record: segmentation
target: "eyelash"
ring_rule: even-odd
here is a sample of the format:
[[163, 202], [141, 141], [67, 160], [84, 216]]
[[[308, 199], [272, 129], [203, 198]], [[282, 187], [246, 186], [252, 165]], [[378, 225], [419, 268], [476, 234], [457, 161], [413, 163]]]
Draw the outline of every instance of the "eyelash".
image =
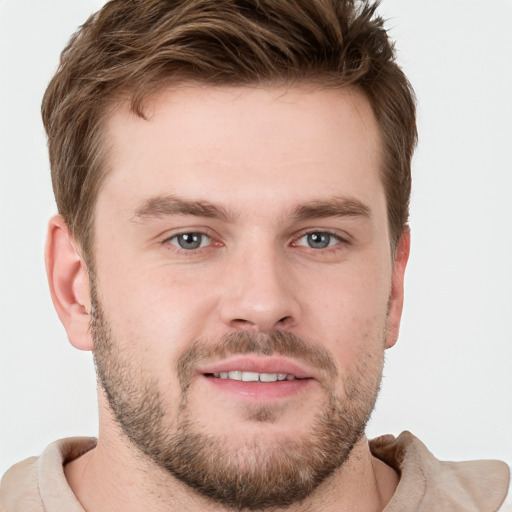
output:
[[[178, 233], [176, 233], [162, 241], [162, 244], [166, 246], [173, 245], [173, 250], [180, 254], [184, 254], [188, 256], [195, 255], [201, 253], [206, 250], [212, 245], [222, 245], [220, 242], [216, 241], [213, 236], [200, 230], [191, 230], [189, 231], [185, 231]], [[209, 242], [204, 246], [202, 246], [203, 240], [201, 241], [201, 245], [196, 248], [186, 248], [180, 247], [178, 241], [179, 237], [183, 237], [187, 235], [194, 235], [209, 239]], [[177, 242], [175, 245], [172, 240], [176, 240]]]
[[[304, 247], [307, 249], [309, 249], [315, 253], [319, 253], [323, 254], [337, 251], [341, 249], [340, 245], [342, 246], [346, 246], [350, 244], [349, 240], [345, 238], [338, 233], [329, 230], [323, 229], [313, 229], [302, 233], [297, 237], [294, 240], [291, 245], [297, 247]], [[326, 235], [330, 237], [335, 239], [335, 243], [324, 248], [316, 248], [305, 246], [299, 245], [299, 241], [304, 238], [310, 235], [315, 235], [313, 234], [322, 235]]]
[[[350, 241], [339, 234], [329, 230], [323, 229], [313, 229], [302, 233], [298, 236], [294, 238], [290, 245], [292, 247], [302, 247], [315, 253], [322, 254], [339, 251], [341, 249], [340, 245], [345, 246], [350, 245]], [[221, 246], [223, 244], [217, 241], [212, 235], [200, 230], [191, 230], [176, 233], [162, 241], [162, 244], [167, 246], [172, 245], [174, 250], [179, 254], [190, 256], [202, 254], [206, 250], [213, 245]], [[304, 238], [312, 235], [322, 235], [330, 237], [329, 245], [334, 237], [335, 243], [326, 247], [312, 247], [305, 245], [299, 245], [299, 242]], [[203, 237], [198, 248], [184, 248], [179, 246], [178, 238], [186, 235]], [[209, 239], [203, 247], [204, 238]], [[172, 242], [176, 239], [176, 243]]]

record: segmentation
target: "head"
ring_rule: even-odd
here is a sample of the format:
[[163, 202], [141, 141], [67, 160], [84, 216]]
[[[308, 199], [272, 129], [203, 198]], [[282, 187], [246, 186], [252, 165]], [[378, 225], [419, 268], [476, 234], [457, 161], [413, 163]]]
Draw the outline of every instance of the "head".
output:
[[394, 51], [383, 26], [383, 20], [376, 15], [376, 4], [347, 0], [319, 0], [304, 2], [299, 0], [250, 2], [227, 0], [215, 2], [182, 0], [172, 1], [109, 1], [102, 10], [92, 16], [72, 38], [62, 54], [60, 67], [45, 93], [42, 108], [43, 120], [48, 136], [53, 188], [59, 212], [63, 216], [86, 258], [92, 256], [95, 199], [108, 169], [106, 164], [107, 144], [104, 135], [104, 122], [110, 109], [118, 103], [128, 101], [135, 114], [144, 117], [144, 102], [162, 88], [188, 81], [215, 86], [288, 85], [307, 83], [324, 88], [344, 89], [351, 87], [361, 92], [370, 103], [379, 126], [383, 155], [381, 177], [386, 195], [391, 248], [394, 249], [407, 223], [411, 182], [410, 166], [416, 138], [414, 95], [407, 79], [394, 60]]
[[409, 243], [406, 225], [410, 187], [410, 161], [416, 137], [413, 96], [407, 80], [393, 60], [393, 49], [372, 4], [347, 1], [145, 1], [111, 1], [82, 27], [64, 51], [60, 68], [44, 96], [43, 115], [48, 133], [53, 181], [60, 217], [51, 224], [46, 258], [54, 302], [74, 346], [95, 351], [105, 425], [117, 424], [116, 435], [125, 438], [154, 465], [209, 498], [233, 507], [283, 506], [305, 498], [343, 466], [360, 443], [379, 388], [385, 348], [395, 344], [402, 307], [403, 279]]

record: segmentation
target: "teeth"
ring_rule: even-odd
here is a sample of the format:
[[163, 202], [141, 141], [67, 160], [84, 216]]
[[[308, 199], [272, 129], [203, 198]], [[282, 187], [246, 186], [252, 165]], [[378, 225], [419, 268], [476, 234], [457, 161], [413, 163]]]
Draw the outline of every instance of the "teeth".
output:
[[287, 374], [277, 373], [260, 373], [254, 372], [232, 371], [227, 372], [213, 373], [213, 376], [217, 378], [234, 380], [248, 382], [272, 382], [288, 380], [295, 380], [295, 376]]
[[260, 374], [253, 372], [242, 372], [241, 379], [242, 381], [247, 382], [257, 382], [259, 379]]

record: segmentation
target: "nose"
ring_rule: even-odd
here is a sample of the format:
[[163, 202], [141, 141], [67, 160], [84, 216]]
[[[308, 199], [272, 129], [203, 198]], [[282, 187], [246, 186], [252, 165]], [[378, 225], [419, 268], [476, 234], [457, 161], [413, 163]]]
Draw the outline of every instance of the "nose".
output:
[[260, 332], [269, 332], [274, 329], [289, 329], [299, 322], [301, 310], [296, 291], [297, 287], [290, 264], [283, 255], [270, 248], [266, 248], [255, 251], [246, 251], [237, 255], [230, 263], [223, 285], [223, 295], [220, 306], [222, 321], [232, 329], [243, 330], [252, 330]]

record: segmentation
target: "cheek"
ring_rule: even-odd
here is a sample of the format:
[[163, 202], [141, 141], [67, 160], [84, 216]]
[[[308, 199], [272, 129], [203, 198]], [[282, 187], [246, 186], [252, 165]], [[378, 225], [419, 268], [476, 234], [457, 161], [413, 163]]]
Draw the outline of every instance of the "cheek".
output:
[[139, 260], [137, 266], [118, 261], [111, 265], [104, 259], [101, 266], [97, 269], [98, 291], [98, 298], [110, 325], [115, 342], [119, 348], [134, 365], [151, 369], [151, 374], [163, 376], [162, 386], [168, 385], [165, 374], [170, 382], [175, 377], [174, 366], [179, 355], [194, 341], [208, 331], [207, 325], [215, 302], [213, 297], [201, 292], [203, 287], [200, 282], [178, 272], [171, 272], [166, 267], [156, 268], [152, 265], [146, 265]]
[[390, 279], [383, 278], [384, 272], [378, 264], [373, 272], [371, 266], [367, 266], [363, 269], [352, 267], [332, 274], [321, 291], [311, 294], [305, 310], [309, 319], [307, 323], [313, 328], [307, 335], [320, 342], [324, 340], [330, 344], [330, 348], [338, 362], [340, 368], [353, 367], [364, 355], [383, 352], [390, 285]]

